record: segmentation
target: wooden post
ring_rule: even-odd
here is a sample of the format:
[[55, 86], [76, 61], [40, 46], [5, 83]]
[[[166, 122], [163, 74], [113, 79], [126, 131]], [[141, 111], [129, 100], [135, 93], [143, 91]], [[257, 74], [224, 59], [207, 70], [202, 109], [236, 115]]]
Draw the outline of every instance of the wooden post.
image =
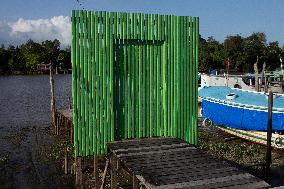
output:
[[272, 162], [271, 153], [271, 145], [272, 129], [272, 115], [273, 99], [273, 95], [272, 91], [269, 92], [268, 105], [268, 118], [267, 135], [267, 144], [266, 161], [266, 177], [267, 179], [270, 175], [270, 167]]
[[101, 186], [100, 189], [104, 189], [105, 187], [105, 182], [107, 171], [109, 164], [109, 159], [107, 159], [106, 162], [105, 168], [103, 173]]
[[284, 91], [284, 83], [282, 82], [284, 82], [282, 77], [280, 77], [280, 82], [279, 82], [281, 89], [282, 94]]
[[65, 151], [64, 164], [64, 173], [67, 174], [68, 174], [68, 155], [67, 146], [66, 144]]
[[98, 163], [99, 163], [98, 158], [99, 160], [98, 156], [95, 155], [94, 158], [94, 176], [95, 184], [95, 188], [98, 189], [100, 188], [99, 181], [99, 169], [98, 166], [99, 168]]
[[139, 181], [136, 177], [134, 173], [132, 175], [132, 188], [135, 189], [139, 189], [140, 188], [139, 183]]
[[228, 82], [229, 78], [229, 67], [231, 63], [230, 57], [229, 59], [228, 57], [226, 64], [227, 73], [226, 78], [226, 86], [228, 87], [229, 86]]
[[76, 188], [79, 189], [83, 189], [83, 182], [82, 167], [82, 161], [81, 157], [76, 157], [76, 171], [75, 169], [76, 173], [76, 181], [75, 185], [76, 183]]
[[116, 189], [117, 187], [117, 162], [115, 158], [114, 159], [114, 155], [111, 155], [110, 159], [111, 165], [111, 189]]
[[72, 108], [72, 104], [71, 99], [72, 98], [68, 97], [69, 109], [70, 111]]
[[[264, 62], [263, 65], [261, 76], [260, 85], [261, 83], [260, 90], [260, 92], [262, 87], [264, 76], [265, 78], [265, 74], [266, 62]], [[264, 86], [264, 90], [263, 90], [265, 93], [265, 84]]]
[[[68, 123], [69, 129], [67, 126], [67, 132], [69, 136], [71, 141], [72, 141], [73, 138], [72, 137], [73, 133], [72, 132], [73, 127], [72, 122], [70, 125], [69, 120], [67, 120], [67, 125]], [[68, 97], [69, 109], [70, 111], [72, 108], [72, 104], [71, 99], [72, 98]]]
[[50, 62], [50, 84], [51, 100], [51, 111], [52, 121], [52, 125], [54, 129], [54, 130], [56, 134], [57, 129], [55, 128], [57, 127], [56, 122], [56, 114], [55, 116], [56, 112], [55, 103], [54, 86], [54, 80], [52, 70], [52, 65]]
[[259, 91], [259, 84], [258, 69], [258, 65], [257, 67], [258, 63], [258, 59], [259, 60], [257, 55], [257, 60], [254, 64], [254, 68], [255, 80], [255, 90], [258, 91]]
[[268, 83], [267, 76], [265, 76], [265, 81], [264, 92], [267, 93], [268, 91]]

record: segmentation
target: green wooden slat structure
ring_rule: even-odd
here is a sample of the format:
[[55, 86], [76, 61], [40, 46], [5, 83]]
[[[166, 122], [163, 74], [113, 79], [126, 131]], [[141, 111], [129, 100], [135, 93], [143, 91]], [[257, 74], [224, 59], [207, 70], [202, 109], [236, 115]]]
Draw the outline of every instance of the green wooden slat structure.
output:
[[195, 17], [151, 14], [110, 12], [97, 12], [81, 10], [73, 10], [72, 15], [72, 43], [71, 47], [72, 65], [72, 83], [74, 136], [75, 156], [102, 155], [106, 153], [106, 143], [110, 141], [131, 138], [153, 137], [157, 136], [174, 137], [182, 139], [192, 144], [197, 144], [197, 74], [199, 39], [199, 19]]

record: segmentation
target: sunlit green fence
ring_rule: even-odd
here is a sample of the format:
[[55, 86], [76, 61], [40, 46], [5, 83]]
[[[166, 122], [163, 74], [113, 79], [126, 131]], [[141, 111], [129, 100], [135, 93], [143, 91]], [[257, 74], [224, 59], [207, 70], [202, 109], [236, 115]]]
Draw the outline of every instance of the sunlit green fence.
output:
[[170, 136], [179, 138], [193, 144], [197, 143], [197, 69], [198, 61], [199, 27], [198, 18], [194, 17], [165, 15], [133, 13], [77, 11], [72, 11], [72, 77], [74, 140], [76, 156], [98, 155], [106, 153], [106, 142], [122, 139], [161, 136]]

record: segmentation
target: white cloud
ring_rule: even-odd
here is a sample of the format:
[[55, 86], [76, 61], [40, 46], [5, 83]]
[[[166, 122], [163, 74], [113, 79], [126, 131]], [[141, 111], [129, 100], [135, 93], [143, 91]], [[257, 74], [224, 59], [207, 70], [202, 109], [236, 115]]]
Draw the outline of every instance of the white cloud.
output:
[[0, 43], [18, 45], [25, 42], [29, 39], [39, 42], [46, 40], [52, 40], [57, 39], [61, 42], [62, 46], [70, 45], [71, 39], [71, 24], [70, 17], [66, 16], [56, 16], [49, 19], [26, 19], [20, 18], [14, 22], [7, 22], [9, 23], [0, 22]]

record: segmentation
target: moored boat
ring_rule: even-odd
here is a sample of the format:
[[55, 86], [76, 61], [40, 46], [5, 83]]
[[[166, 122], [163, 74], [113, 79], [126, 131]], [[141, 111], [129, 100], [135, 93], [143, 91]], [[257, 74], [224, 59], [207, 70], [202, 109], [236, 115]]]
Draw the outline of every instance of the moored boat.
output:
[[[260, 92], [248, 91], [239, 89], [220, 86], [213, 86], [209, 87], [204, 87], [199, 90], [199, 96], [202, 100], [202, 119], [209, 118], [214, 124], [219, 125], [227, 126], [231, 128], [244, 130], [265, 131], [267, 130], [268, 116], [268, 102], [266, 93]], [[273, 131], [284, 131], [284, 96], [280, 94], [277, 94], [274, 99], [273, 105], [272, 120], [272, 127]]]

